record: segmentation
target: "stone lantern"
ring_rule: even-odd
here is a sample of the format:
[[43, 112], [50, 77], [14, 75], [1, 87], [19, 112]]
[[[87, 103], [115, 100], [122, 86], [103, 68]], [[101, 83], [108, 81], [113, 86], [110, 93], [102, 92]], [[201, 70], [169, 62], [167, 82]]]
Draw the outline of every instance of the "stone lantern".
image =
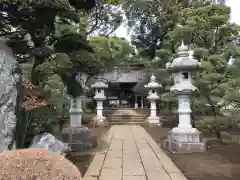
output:
[[162, 86], [160, 84], [156, 82], [156, 78], [153, 74], [150, 78], [150, 82], [146, 85], [144, 87], [148, 89], [149, 89], [149, 94], [147, 98], [150, 102], [150, 114], [146, 121], [147, 123], [151, 124], [155, 124], [160, 125], [160, 119], [161, 118], [157, 117], [156, 109], [157, 111], [156, 105], [156, 101], [159, 97], [156, 90], [160, 87]]
[[201, 152], [205, 151], [205, 143], [203, 142], [201, 133], [197, 129], [192, 127], [191, 122], [191, 118], [190, 97], [197, 89], [191, 82], [191, 73], [196, 70], [197, 70], [199, 65], [198, 61], [194, 59], [192, 55], [193, 51], [189, 51], [187, 45], [186, 47], [183, 42], [182, 44], [178, 49], [178, 57], [174, 59], [172, 63], [166, 63], [166, 67], [169, 71], [173, 73], [174, 81], [174, 85], [170, 89], [170, 91], [175, 93], [178, 97], [178, 106], [179, 122], [178, 127], [173, 128], [169, 133], [168, 138], [168, 147], [171, 152], [183, 153], [194, 152]]
[[[77, 127], [81, 127], [82, 125], [82, 111], [83, 113], [82, 106], [82, 100], [83, 100], [82, 96], [77, 96], [79, 97], [70, 97], [70, 107], [69, 111], [70, 121], [70, 127], [74, 127], [73, 128]], [[80, 84], [83, 88], [84, 92], [85, 91], [87, 90], [85, 84], [86, 75], [82, 73], [79, 73], [76, 78], [76, 79]]]
[[95, 89], [95, 97], [94, 95], [93, 99], [96, 100], [97, 104], [96, 111], [97, 109], [97, 113], [96, 115], [93, 119], [93, 120], [92, 124], [98, 126], [107, 125], [106, 119], [107, 118], [103, 116], [103, 101], [106, 100], [106, 97], [104, 93], [104, 89], [109, 87], [108, 86], [108, 85], [102, 81], [98, 80], [95, 84], [91, 85], [93, 86], [91, 87]]

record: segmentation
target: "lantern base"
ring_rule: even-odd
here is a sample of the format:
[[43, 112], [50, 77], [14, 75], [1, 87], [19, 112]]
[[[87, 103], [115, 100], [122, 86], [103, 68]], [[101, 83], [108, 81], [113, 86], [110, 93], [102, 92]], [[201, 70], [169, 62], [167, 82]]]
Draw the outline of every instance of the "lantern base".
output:
[[106, 117], [102, 116], [101, 117], [95, 116], [97, 117], [94, 117], [91, 123], [92, 126], [98, 127], [102, 127], [109, 126], [108, 122], [107, 121]]
[[150, 125], [156, 125], [161, 126], [160, 119], [159, 117], [149, 117], [146, 119], [146, 123], [148, 123]]
[[203, 142], [202, 133], [200, 132], [194, 128], [180, 128], [176, 127], [178, 128], [173, 128], [173, 130], [169, 132], [168, 136], [167, 145], [168, 149], [173, 153], [188, 153], [199, 152], [203, 152], [206, 150], [206, 146], [204, 140]]
[[71, 151], [74, 152], [82, 152], [90, 150], [97, 147], [97, 138], [91, 135], [91, 134], [88, 128], [83, 126], [78, 126], [80, 127], [72, 127], [64, 128], [62, 134], [62, 140], [64, 143], [68, 143], [71, 148]]

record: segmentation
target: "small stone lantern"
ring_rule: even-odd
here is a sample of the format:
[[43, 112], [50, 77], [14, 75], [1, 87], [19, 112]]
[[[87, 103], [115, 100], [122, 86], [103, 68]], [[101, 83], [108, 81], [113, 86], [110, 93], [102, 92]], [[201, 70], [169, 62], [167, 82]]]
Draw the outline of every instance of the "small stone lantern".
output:
[[178, 96], [178, 106], [179, 122], [178, 127], [173, 128], [169, 133], [168, 138], [168, 147], [171, 152], [181, 153], [196, 152], [201, 152], [205, 151], [205, 143], [203, 142], [201, 133], [197, 129], [192, 127], [191, 122], [191, 118], [190, 97], [197, 89], [191, 82], [191, 73], [197, 69], [199, 65], [198, 61], [194, 59], [192, 55], [193, 51], [189, 51], [187, 45], [186, 47], [183, 42], [182, 44], [178, 49], [178, 57], [174, 59], [172, 63], [166, 63], [166, 67], [169, 71], [173, 73], [174, 79], [174, 85], [169, 90], [173, 92]]
[[109, 87], [108, 86], [108, 85], [102, 81], [98, 80], [95, 84], [91, 85], [93, 86], [91, 87], [95, 89], [95, 97], [94, 95], [93, 99], [96, 100], [97, 104], [96, 111], [97, 109], [97, 113], [96, 115], [93, 119], [93, 120], [92, 124], [98, 126], [107, 125], [106, 119], [107, 118], [103, 116], [103, 101], [106, 100], [106, 97], [104, 93], [104, 89]]
[[156, 78], [153, 74], [150, 78], [150, 82], [146, 85], [144, 87], [148, 89], [149, 89], [149, 94], [147, 98], [150, 102], [150, 114], [146, 121], [147, 123], [152, 124], [160, 125], [160, 119], [161, 118], [157, 117], [156, 109], [157, 111], [156, 104], [156, 100], [160, 98], [159, 97], [156, 90], [160, 87], [162, 86], [160, 84], [156, 82]]

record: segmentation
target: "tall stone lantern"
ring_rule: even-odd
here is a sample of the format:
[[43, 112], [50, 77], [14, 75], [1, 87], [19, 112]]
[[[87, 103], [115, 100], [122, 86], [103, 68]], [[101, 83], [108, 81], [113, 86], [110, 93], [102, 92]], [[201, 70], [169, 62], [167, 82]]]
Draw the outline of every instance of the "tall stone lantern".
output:
[[156, 100], [160, 98], [159, 97], [156, 90], [160, 87], [162, 86], [157, 82], [156, 83], [156, 78], [152, 73], [152, 76], [150, 77], [150, 81], [147, 85], [143, 86], [148, 89], [149, 89], [149, 94], [147, 98], [150, 102], [150, 114], [146, 121], [147, 123], [152, 124], [160, 125], [160, 119], [161, 118], [157, 117], [157, 113], [156, 111], [157, 109], [156, 104]]
[[183, 42], [182, 44], [178, 49], [178, 57], [173, 60], [172, 63], [166, 63], [166, 67], [169, 71], [173, 73], [174, 81], [174, 85], [169, 90], [173, 92], [178, 96], [178, 108], [179, 122], [178, 127], [173, 128], [168, 135], [168, 147], [171, 152], [181, 153], [196, 152], [201, 152], [205, 151], [205, 144], [203, 141], [201, 133], [197, 129], [192, 127], [191, 122], [191, 118], [190, 97], [197, 89], [191, 82], [191, 73], [198, 69], [199, 64], [197, 60], [193, 58], [192, 53], [194, 51], [189, 51], [187, 45], [186, 47]]
[[97, 103], [97, 108], [96, 106], [97, 113], [95, 117], [94, 116], [92, 124], [98, 126], [102, 126], [107, 125], [106, 119], [107, 118], [103, 116], [103, 101], [106, 100], [106, 97], [104, 93], [104, 89], [108, 88], [108, 85], [102, 81], [98, 80], [95, 84], [91, 85], [93, 86], [91, 87], [95, 89], [95, 96], [93, 98]]

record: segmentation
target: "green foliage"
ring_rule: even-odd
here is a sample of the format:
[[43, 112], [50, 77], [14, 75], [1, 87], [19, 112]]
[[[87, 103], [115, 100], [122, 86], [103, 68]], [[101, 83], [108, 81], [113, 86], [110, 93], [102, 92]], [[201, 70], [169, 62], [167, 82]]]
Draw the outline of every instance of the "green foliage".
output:
[[96, 0], [96, 5], [92, 11], [88, 14], [86, 29], [86, 34], [89, 35], [99, 35], [108, 36], [116, 30], [121, 24], [123, 20], [123, 13], [121, 9], [122, 2], [118, 0]]
[[68, 117], [68, 115], [70, 104], [69, 98], [68, 98], [65, 90], [64, 85], [61, 80], [61, 79], [58, 75], [54, 75], [50, 77], [49, 77], [44, 87], [44, 91], [46, 92], [45, 98], [47, 102], [53, 106], [55, 111], [58, 116], [64, 117]]
[[204, 116], [203, 119], [200, 120], [199, 123], [200, 126], [209, 130], [209, 132], [213, 132], [216, 133], [218, 141], [221, 143], [223, 143], [223, 141], [221, 135], [221, 131], [224, 131], [229, 129], [235, 126], [240, 122], [240, 118], [239, 115], [235, 115], [237, 116], [230, 116], [232, 117], [226, 116]]
[[[83, 38], [84, 42], [80, 45], [78, 41], [80, 36], [76, 38], [71, 34], [60, 34], [60, 37], [56, 37], [56, 21], [60, 19], [64, 24], [79, 23], [79, 11], [84, 11], [88, 12], [96, 5], [94, 0], [85, 1], [65, 0], [57, 0], [51, 1], [47, 0], [41, 1], [15, 0], [13, 1], [1, 1], [1, 11], [6, 13], [0, 15], [2, 20], [0, 24], [1, 31], [8, 45], [12, 47], [14, 53], [20, 62], [33, 61], [31, 76], [31, 80], [34, 85], [39, 85], [41, 78], [37, 66], [49, 60], [55, 51], [62, 52], [58, 50], [66, 50], [66, 46], [62, 49], [61, 46], [65, 45], [70, 45], [77, 46], [76, 49], [86, 49], [91, 51], [91, 48], [88, 48], [88, 42]], [[56, 50], [52, 48], [55, 43]], [[51, 68], [49, 68], [48, 73], [51, 73]], [[52, 64], [46, 63], [45, 65], [54, 65]], [[71, 40], [72, 44], [68, 42]], [[56, 67], [57, 70], [60, 67]]]
[[42, 76], [50, 77], [51, 76], [55, 74], [59, 74], [63, 72], [64, 72], [72, 67], [72, 62], [70, 60], [68, 55], [64, 53], [57, 53], [55, 54], [43, 63], [39, 65], [36, 69], [36, 71], [39, 71]]
[[44, 84], [48, 76], [55, 74], [61, 75], [61, 77], [65, 77], [63, 82], [66, 82], [66, 78], [78, 72], [88, 72], [92, 75], [97, 73], [100, 69], [104, 68], [103, 62], [98, 62], [98, 58], [92, 54], [92, 49], [89, 45], [86, 36], [87, 35], [97, 32], [102, 35], [109, 35], [122, 23], [122, 13], [120, 9], [120, 5], [118, 1], [92, 0], [85, 1], [67, 0], [56, 0], [52, 1], [48, 0], [41, 1], [29, 0], [15, 0], [13, 1], [1, 1], [1, 11], [6, 13], [0, 15], [2, 20], [0, 24], [0, 31], [4, 37], [8, 45], [12, 47], [14, 53], [18, 58], [19, 62], [33, 62], [31, 73], [31, 80], [32, 84], [37, 85]]
[[16, 147], [19, 148], [25, 148], [29, 146], [34, 136], [47, 132], [51, 133], [52, 131], [52, 122], [54, 121], [55, 115], [55, 114], [52, 108], [46, 107], [39, 107], [41, 108], [36, 108], [29, 110], [23, 112], [22, 117], [20, 124], [17, 124], [16, 131]]
[[131, 56], [134, 51], [133, 47], [130, 44], [126, 39], [115, 37], [95, 36], [89, 38], [89, 42], [93, 49], [97, 58], [99, 58], [99, 62], [100, 60], [107, 68], [117, 64], [119, 64], [123, 62], [129, 61], [129, 60]]
[[[79, 33], [83, 35], [99, 35], [108, 36], [112, 33], [121, 25], [123, 18], [123, 12], [122, 12], [120, 7], [121, 5], [120, 1], [114, 0], [115, 1], [97, 0], [95, 5], [94, 8], [87, 12], [85, 11], [78, 11], [79, 15], [78, 20], [80, 20], [76, 23], [73, 23], [64, 19], [60, 17], [59, 16], [56, 24], [57, 28], [57, 35], [64, 34], [71, 32]], [[62, 32], [58, 31], [59, 30]]]
[[156, 49], [160, 50], [161, 49], [169, 49], [171, 54], [172, 52], [171, 41], [168, 42], [168, 32], [172, 30], [177, 17], [177, 12], [174, 8], [176, 6], [169, 6], [170, 1], [166, 0], [140, 1], [129, 0], [124, 3], [123, 7], [126, 13], [128, 20], [129, 25], [133, 31], [132, 36], [132, 42], [140, 52], [141, 56], [146, 56], [153, 60], [156, 54]]
[[132, 52], [133, 52], [133, 47], [125, 40], [120, 38], [114, 37], [108, 37], [98, 36], [89, 38], [90, 44], [93, 48], [94, 53], [91, 53], [92, 50], [90, 46], [86, 46], [86, 40], [78, 34], [67, 34], [62, 36], [61, 40], [56, 43], [55, 46], [56, 51], [58, 51], [61, 53], [56, 53], [42, 64], [38, 66], [36, 70], [38, 70], [42, 76], [46, 76], [47, 77], [51, 76], [55, 74], [61, 74], [65, 72], [71, 72], [72, 68], [80, 72], [84, 72], [91, 75], [95, 74], [102, 69], [109, 68], [124, 61], [128, 61]]

